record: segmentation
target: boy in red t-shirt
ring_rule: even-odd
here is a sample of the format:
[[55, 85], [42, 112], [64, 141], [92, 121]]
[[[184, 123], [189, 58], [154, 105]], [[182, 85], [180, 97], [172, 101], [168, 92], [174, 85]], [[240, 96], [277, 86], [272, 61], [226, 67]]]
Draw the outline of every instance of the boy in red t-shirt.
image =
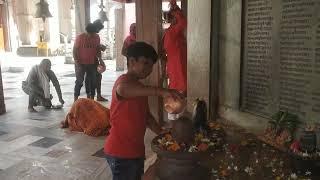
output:
[[128, 72], [120, 76], [114, 84], [112, 92], [112, 98], [110, 112], [110, 121], [111, 127], [109, 136], [106, 139], [104, 150], [107, 161], [111, 169], [113, 176], [113, 180], [139, 180], [143, 174], [144, 170], [144, 161], [145, 153], [144, 138], [146, 127], [148, 127], [157, 134], [160, 134], [162, 130], [160, 125], [155, 120], [149, 111], [148, 96], [159, 96], [166, 97], [170, 96], [174, 98], [181, 98], [182, 96], [178, 91], [143, 85], [139, 80], [146, 78], [152, 71], [154, 63], [157, 61], [158, 57], [156, 52], [152, 46], [143, 42], [136, 42], [129, 46], [127, 50], [127, 58]]

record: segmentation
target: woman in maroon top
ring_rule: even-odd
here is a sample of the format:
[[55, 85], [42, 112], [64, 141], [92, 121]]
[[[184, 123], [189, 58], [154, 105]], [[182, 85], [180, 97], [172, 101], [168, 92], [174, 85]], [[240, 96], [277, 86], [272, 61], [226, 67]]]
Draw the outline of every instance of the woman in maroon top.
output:
[[127, 54], [127, 48], [132, 44], [136, 42], [136, 23], [132, 23], [130, 26], [130, 32], [129, 36], [127, 36], [123, 44], [122, 50], [121, 52], [123, 56], [126, 56]]
[[139, 80], [146, 78], [152, 71], [153, 66], [158, 57], [156, 52], [152, 46], [143, 42], [136, 42], [129, 46], [127, 50], [127, 54], [128, 72], [120, 76], [115, 83], [112, 92], [112, 100], [110, 110], [110, 119], [111, 127], [109, 136], [106, 139], [104, 150], [107, 161], [111, 169], [113, 176], [113, 180], [139, 180], [143, 174], [144, 170], [144, 161], [145, 153], [144, 138], [146, 127], [148, 127], [157, 134], [161, 133], [161, 128], [149, 111], [148, 96], [157, 96], [179, 98], [182, 96], [178, 91], [143, 85]]

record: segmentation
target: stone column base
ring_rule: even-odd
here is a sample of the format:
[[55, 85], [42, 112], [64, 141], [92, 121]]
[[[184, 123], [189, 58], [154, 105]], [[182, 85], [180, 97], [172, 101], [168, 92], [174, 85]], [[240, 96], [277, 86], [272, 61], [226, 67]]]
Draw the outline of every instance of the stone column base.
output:
[[5, 103], [4, 101], [3, 86], [2, 80], [1, 65], [0, 68], [0, 115], [5, 113], [6, 111]]
[[[0, 105], [0, 115], [4, 114], [5, 112], [6, 114], [6, 108], [4, 103]], [[3, 101], [4, 101], [4, 100], [3, 99]]]

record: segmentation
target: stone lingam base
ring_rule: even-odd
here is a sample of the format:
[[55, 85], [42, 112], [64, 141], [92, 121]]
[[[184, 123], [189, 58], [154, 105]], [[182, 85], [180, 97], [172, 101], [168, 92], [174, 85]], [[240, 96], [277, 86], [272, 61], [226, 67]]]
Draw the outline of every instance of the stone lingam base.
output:
[[158, 143], [156, 142], [157, 138], [155, 138], [152, 143], [152, 149], [158, 156], [158, 160], [156, 164], [155, 162], [154, 173], [156, 179], [163, 180], [202, 180], [209, 180], [210, 174], [210, 169], [205, 167], [200, 164], [200, 159], [205, 158], [203, 157], [208, 157], [209, 154], [204, 152], [172, 152], [165, 150], [161, 149], [156, 145]]
[[[204, 124], [201, 130], [195, 127], [191, 120], [186, 117], [180, 117], [180, 118], [172, 122], [172, 128], [170, 133], [159, 135], [152, 140], [151, 148], [158, 155], [158, 161], [155, 166], [155, 175], [158, 179], [163, 180], [207, 180], [210, 175], [211, 170], [203, 166], [199, 163], [204, 159], [210, 157], [210, 153], [214, 150], [220, 149], [224, 143], [223, 136], [224, 136], [223, 129], [214, 123], [217, 126], [211, 126]], [[212, 127], [212, 129], [208, 128]]]
[[[286, 152], [282, 152], [272, 146], [268, 145], [257, 139], [256, 135], [249, 132], [245, 129], [229, 121], [219, 121], [226, 133], [225, 140], [223, 147], [223, 150], [213, 151], [210, 155], [204, 156], [200, 161], [201, 163], [200, 168], [203, 165], [209, 169], [211, 173], [205, 178], [201, 177], [202, 173], [196, 180], [209, 179], [247, 180], [258, 180], [281, 179], [310, 179], [318, 180], [320, 177], [317, 173], [319, 168], [315, 170], [309, 169], [306, 171], [298, 171], [293, 167], [296, 167], [291, 160], [292, 156]], [[159, 169], [163, 168], [165, 170], [174, 173], [172, 166], [162, 167], [159, 164], [160, 158], [153, 165], [149, 167], [142, 180], [165, 180], [164, 176], [159, 175]], [[154, 149], [157, 153], [159, 157], [166, 157], [166, 151]], [[180, 157], [179, 156], [186, 153], [181, 152], [174, 154], [176, 152], [170, 152], [167, 154], [171, 159], [171, 155]], [[172, 176], [176, 180], [184, 180], [183, 176], [179, 176], [177, 173]], [[189, 158], [191, 154], [196, 156], [197, 152], [185, 155]], [[153, 147], [155, 142], [154, 140]]]

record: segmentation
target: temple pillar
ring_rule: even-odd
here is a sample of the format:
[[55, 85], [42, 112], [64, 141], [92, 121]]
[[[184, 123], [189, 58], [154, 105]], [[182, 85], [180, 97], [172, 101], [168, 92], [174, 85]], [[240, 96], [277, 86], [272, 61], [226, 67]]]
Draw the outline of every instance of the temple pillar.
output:
[[207, 104], [209, 104], [210, 84], [210, 58], [211, 51], [210, 47], [211, 41], [211, 0], [202, 0], [200, 1], [188, 1], [188, 13], [187, 46], [187, 52], [188, 62], [187, 66], [188, 84], [188, 111], [192, 112], [193, 108], [193, 103], [196, 98], [201, 98], [205, 100]]
[[2, 80], [1, 65], [0, 68], [0, 115], [5, 113], [6, 111], [5, 103], [4, 101], [3, 86]]
[[116, 70], [119, 71], [123, 71], [125, 66], [125, 58], [121, 53], [122, 48], [124, 39], [124, 21], [125, 23], [124, 16], [125, 8], [124, 4], [122, 4], [122, 8], [118, 9], [115, 9], [115, 22], [117, 22], [115, 25], [115, 37], [116, 59]]
[[0, 4], [0, 51], [2, 50], [9, 51], [11, 50], [9, 34], [8, 17], [8, 6], [7, 2], [2, 2], [2, 4]]
[[[161, 39], [161, 31], [162, 21], [161, 16], [162, 4], [162, 0], [136, 0], [136, 21], [137, 41], [143, 41], [149, 43], [156, 49], [157, 53], [159, 48], [159, 43]], [[162, 106], [163, 108], [162, 102], [160, 97], [150, 97], [149, 100], [150, 110], [156, 119], [158, 119], [162, 124], [163, 120], [163, 113]], [[160, 65], [159, 60], [153, 67], [153, 71], [150, 75], [144, 82], [149, 85], [161, 87], [160, 76]]]
[[76, 0], [74, 1], [75, 5], [75, 24], [76, 34], [79, 34], [85, 32], [86, 22], [88, 19], [86, 21], [86, 13], [83, 13], [87, 11], [86, 10], [85, 6], [86, 4], [85, 0]]
[[48, 21], [49, 32], [48, 36], [49, 35], [50, 48], [53, 50], [54, 50], [59, 47], [60, 43], [60, 37], [59, 32], [60, 34], [59, 21], [59, 10], [58, 1], [54, 0], [47, 0], [47, 1], [49, 4], [49, 9], [52, 15], [52, 17], [46, 19], [46, 21]]
[[36, 5], [32, 3], [31, 4], [29, 0], [18, 0], [20, 1], [15, 1], [16, 5], [17, 24], [19, 35], [20, 40], [22, 45], [30, 45], [31, 43], [31, 33], [33, 29], [33, 24], [32, 22], [33, 18], [34, 18], [31, 10], [34, 9], [30, 6], [34, 6]]

